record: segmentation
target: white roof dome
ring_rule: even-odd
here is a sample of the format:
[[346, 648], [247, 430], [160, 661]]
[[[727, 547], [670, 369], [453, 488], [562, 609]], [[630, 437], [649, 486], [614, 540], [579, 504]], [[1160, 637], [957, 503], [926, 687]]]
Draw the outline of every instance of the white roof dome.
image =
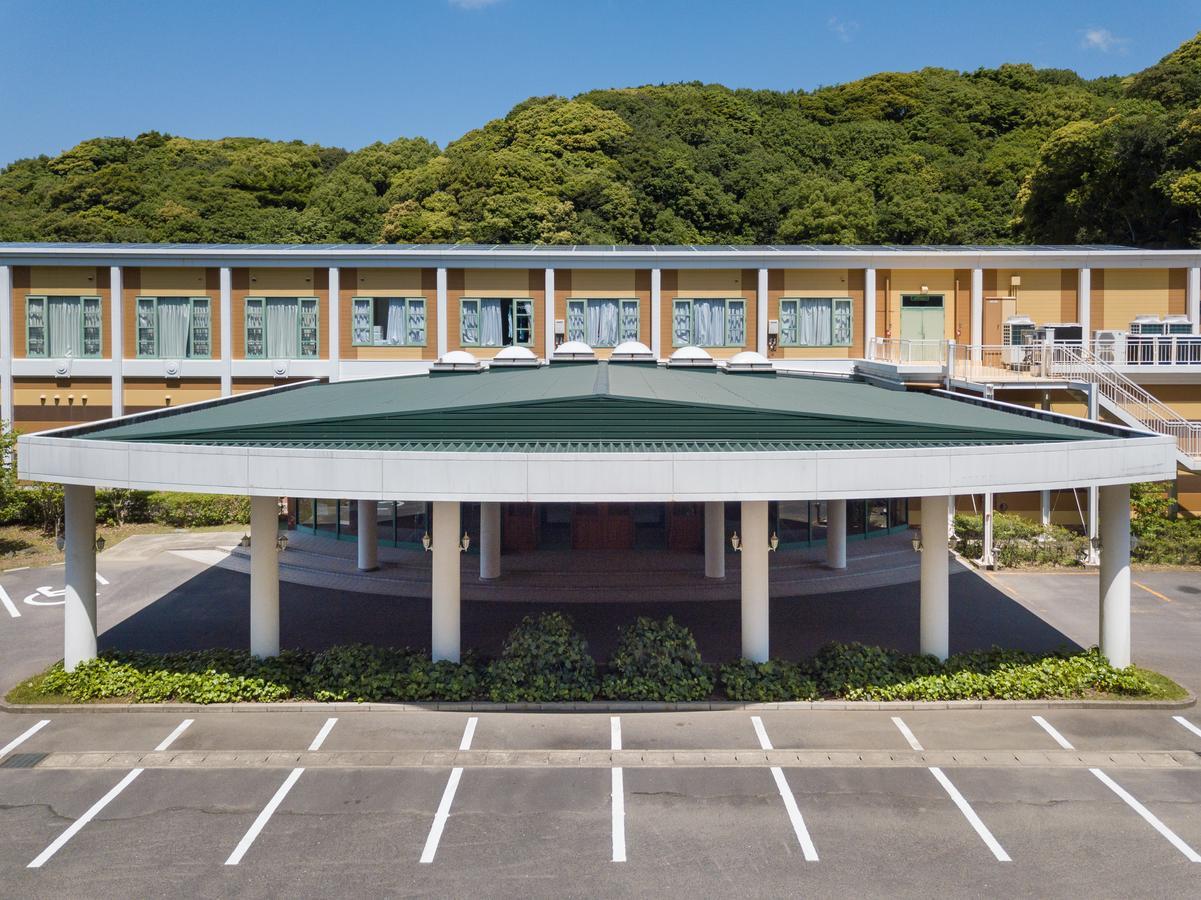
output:
[[631, 340], [620, 343], [612, 350], [611, 361], [654, 361], [654, 355], [650, 348], [638, 341]]
[[491, 363], [492, 366], [509, 367], [534, 367], [540, 364], [538, 357], [529, 348], [518, 346], [510, 346], [502, 349], [496, 354]]
[[728, 362], [726, 368], [730, 372], [765, 371], [774, 371], [774, 367], [771, 361], [758, 352], [746, 350], [735, 354]]
[[595, 360], [595, 354], [592, 348], [582, 341], [567, 341], [555, 348], [552, 359], [561, 360]]
[[668, 363], [669, 366], [715, 366], [716, 364], [712, 356], [705, 349], [695, 346], [686, 346], [678, 349], [672, 353]]
[[483, 367], [473, 354], [464, 350], [456, 350], [445, 353], [431, 367], [431, 371], [478, 371]]

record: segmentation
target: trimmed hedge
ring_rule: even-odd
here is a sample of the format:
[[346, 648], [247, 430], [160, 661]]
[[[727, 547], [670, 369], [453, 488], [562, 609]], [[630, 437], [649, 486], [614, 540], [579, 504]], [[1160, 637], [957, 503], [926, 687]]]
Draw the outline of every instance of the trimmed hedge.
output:
[[694, 637], [689, 629], [675, 622], [671, 616], [662, 621], [640, 616], [634, 623], [626, 628], [609, 663], [610, 673], [603, 679], [602, 694], [609, 699], [642, 701], [693, 701], [707, 698], [714, 689], [714, 679], [708, 667], [704, 665]]
[[732, 700], [748, 702], [780, 702], [817, 699], [819, 695], [816, 683], [802, 664], [778, 659], [759, 664], [743, 659], [738, 662], [722, 666], [720, 670], [720, 680], [726, 696]]
[[569, 617], [559, 612], [552, 612], [535, 617], [527, 616], [509, 636], [504, 646], [501, 658], [489, 665], [487, 672], [489, 698], [497, 702], [540, 702], [590, 700], [595, 697], [599, 686], [596, 663], [588, 653], [587, 643], [575, 630]]

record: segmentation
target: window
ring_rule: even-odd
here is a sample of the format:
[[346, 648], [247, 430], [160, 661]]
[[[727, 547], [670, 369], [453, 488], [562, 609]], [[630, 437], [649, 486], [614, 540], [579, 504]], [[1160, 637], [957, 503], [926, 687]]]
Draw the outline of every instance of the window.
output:
[[518, 345], [533, 345], [533, 299], [507, 299], [483, 298], [478, 299], [462, 299], [460, 310], [460, 334], [461, 344], [466, 346], [499, 347]]
[[102, 351], [102, 314], [101, 297], [47, 297], [27, 297], [26, 306], [26, 356], [58, 358], [99, 357]]
[[639, 301], [635, 299], [570, 299], [567, 305], [567, 341], [582, 341], [592, 347], [614, 347], [621, 342], [639, 340]]
[[426, 309], [425, 300], [421, 298], [403, 298], [357, 297], [352, 299], [352, 339], [355, 346], [424, 346], [426, 342]]
[[744, 346], [746, 341], [746, 324], [745, 299], [676, 299], [673, 305], [673, 346], [695, 345], [703, 347]]
[[209, 298], [137, 297], [136, 305], [137, 357], [142, 358], [180, 359], [185, 358], [209, 358], [211, 354], [211, 323]]
[[245, 357], [250, 358], [283, 359], [316, 358], [319, 347], [319, 314], [317, 298], [257, 298], [247, 297], [245, 303]]
[[785, 346], [817, 347], [851, 346], [853, 333], [852, 310], [852, 300], [848, 298], [788, 298], [780, 300], [780, 345]]

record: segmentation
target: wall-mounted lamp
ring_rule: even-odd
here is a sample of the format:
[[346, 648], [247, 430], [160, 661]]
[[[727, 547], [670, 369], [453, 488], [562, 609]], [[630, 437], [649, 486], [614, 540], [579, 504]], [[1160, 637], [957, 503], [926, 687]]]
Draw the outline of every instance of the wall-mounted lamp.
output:
[[103, 536], [96, 536], [94, 543], [94, 550], [98, 553], [104, 550], [107, 542]]
[[277, 551], [285, 551], [288, 545], [288, 539], [286, 535], [280, 534], [277, 538], [276, 545]]
[[929, 293], [929, 289], [928, 285], [923, 284], [920, 288], [920, 293], [924, 295]]
[[[732, 549], [736, 552], [741, 552], [743, 548], [742, 541], [736, 530], [730, 537], [730, 542]], [[769, 538], [768, 548], [769, 552], [773, 552], [777, 550], [780, 542], [777, 534], [774, 530]]]
[[239, 545], [244, 548], [249, 548], [251, 545], [251, 537], [249, 533], [245, 533], [239, 542]]
[[914, 536], [911, 541], [914, 552], [922, 552], [924, 548], [921, 537], [920, 531], [914, 531]]
[[[458, 544], [458, 548], [460, 552], [465, 552], [469, 549], [471, 541], [469, 536], [465, 530]], [[425, 551], [432, 551], [433, 548], [431, 536], [427, 530], [422, 537], [422, 545]]]

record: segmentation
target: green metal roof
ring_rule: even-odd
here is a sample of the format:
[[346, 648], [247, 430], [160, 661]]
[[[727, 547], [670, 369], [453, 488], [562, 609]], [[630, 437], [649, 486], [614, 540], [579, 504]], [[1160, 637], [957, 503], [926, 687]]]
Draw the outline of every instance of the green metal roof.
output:
[[169, 410], [117, 423], [63, 433], [93, 439], [182, 444], [295, 448], [463, 452], [644, 452], [826, 450], [936, 447], [1048, 442], [1106, 438], [1114, 432], [1057, 422], [932, 395], [887, 390], [858, 382], [770, 374], [725, 374], [713, 369], [672, 369], [647, 364], [557, 363], [535, 368], [430, 374], [301, 386], [228, 400], [191, 409]]

